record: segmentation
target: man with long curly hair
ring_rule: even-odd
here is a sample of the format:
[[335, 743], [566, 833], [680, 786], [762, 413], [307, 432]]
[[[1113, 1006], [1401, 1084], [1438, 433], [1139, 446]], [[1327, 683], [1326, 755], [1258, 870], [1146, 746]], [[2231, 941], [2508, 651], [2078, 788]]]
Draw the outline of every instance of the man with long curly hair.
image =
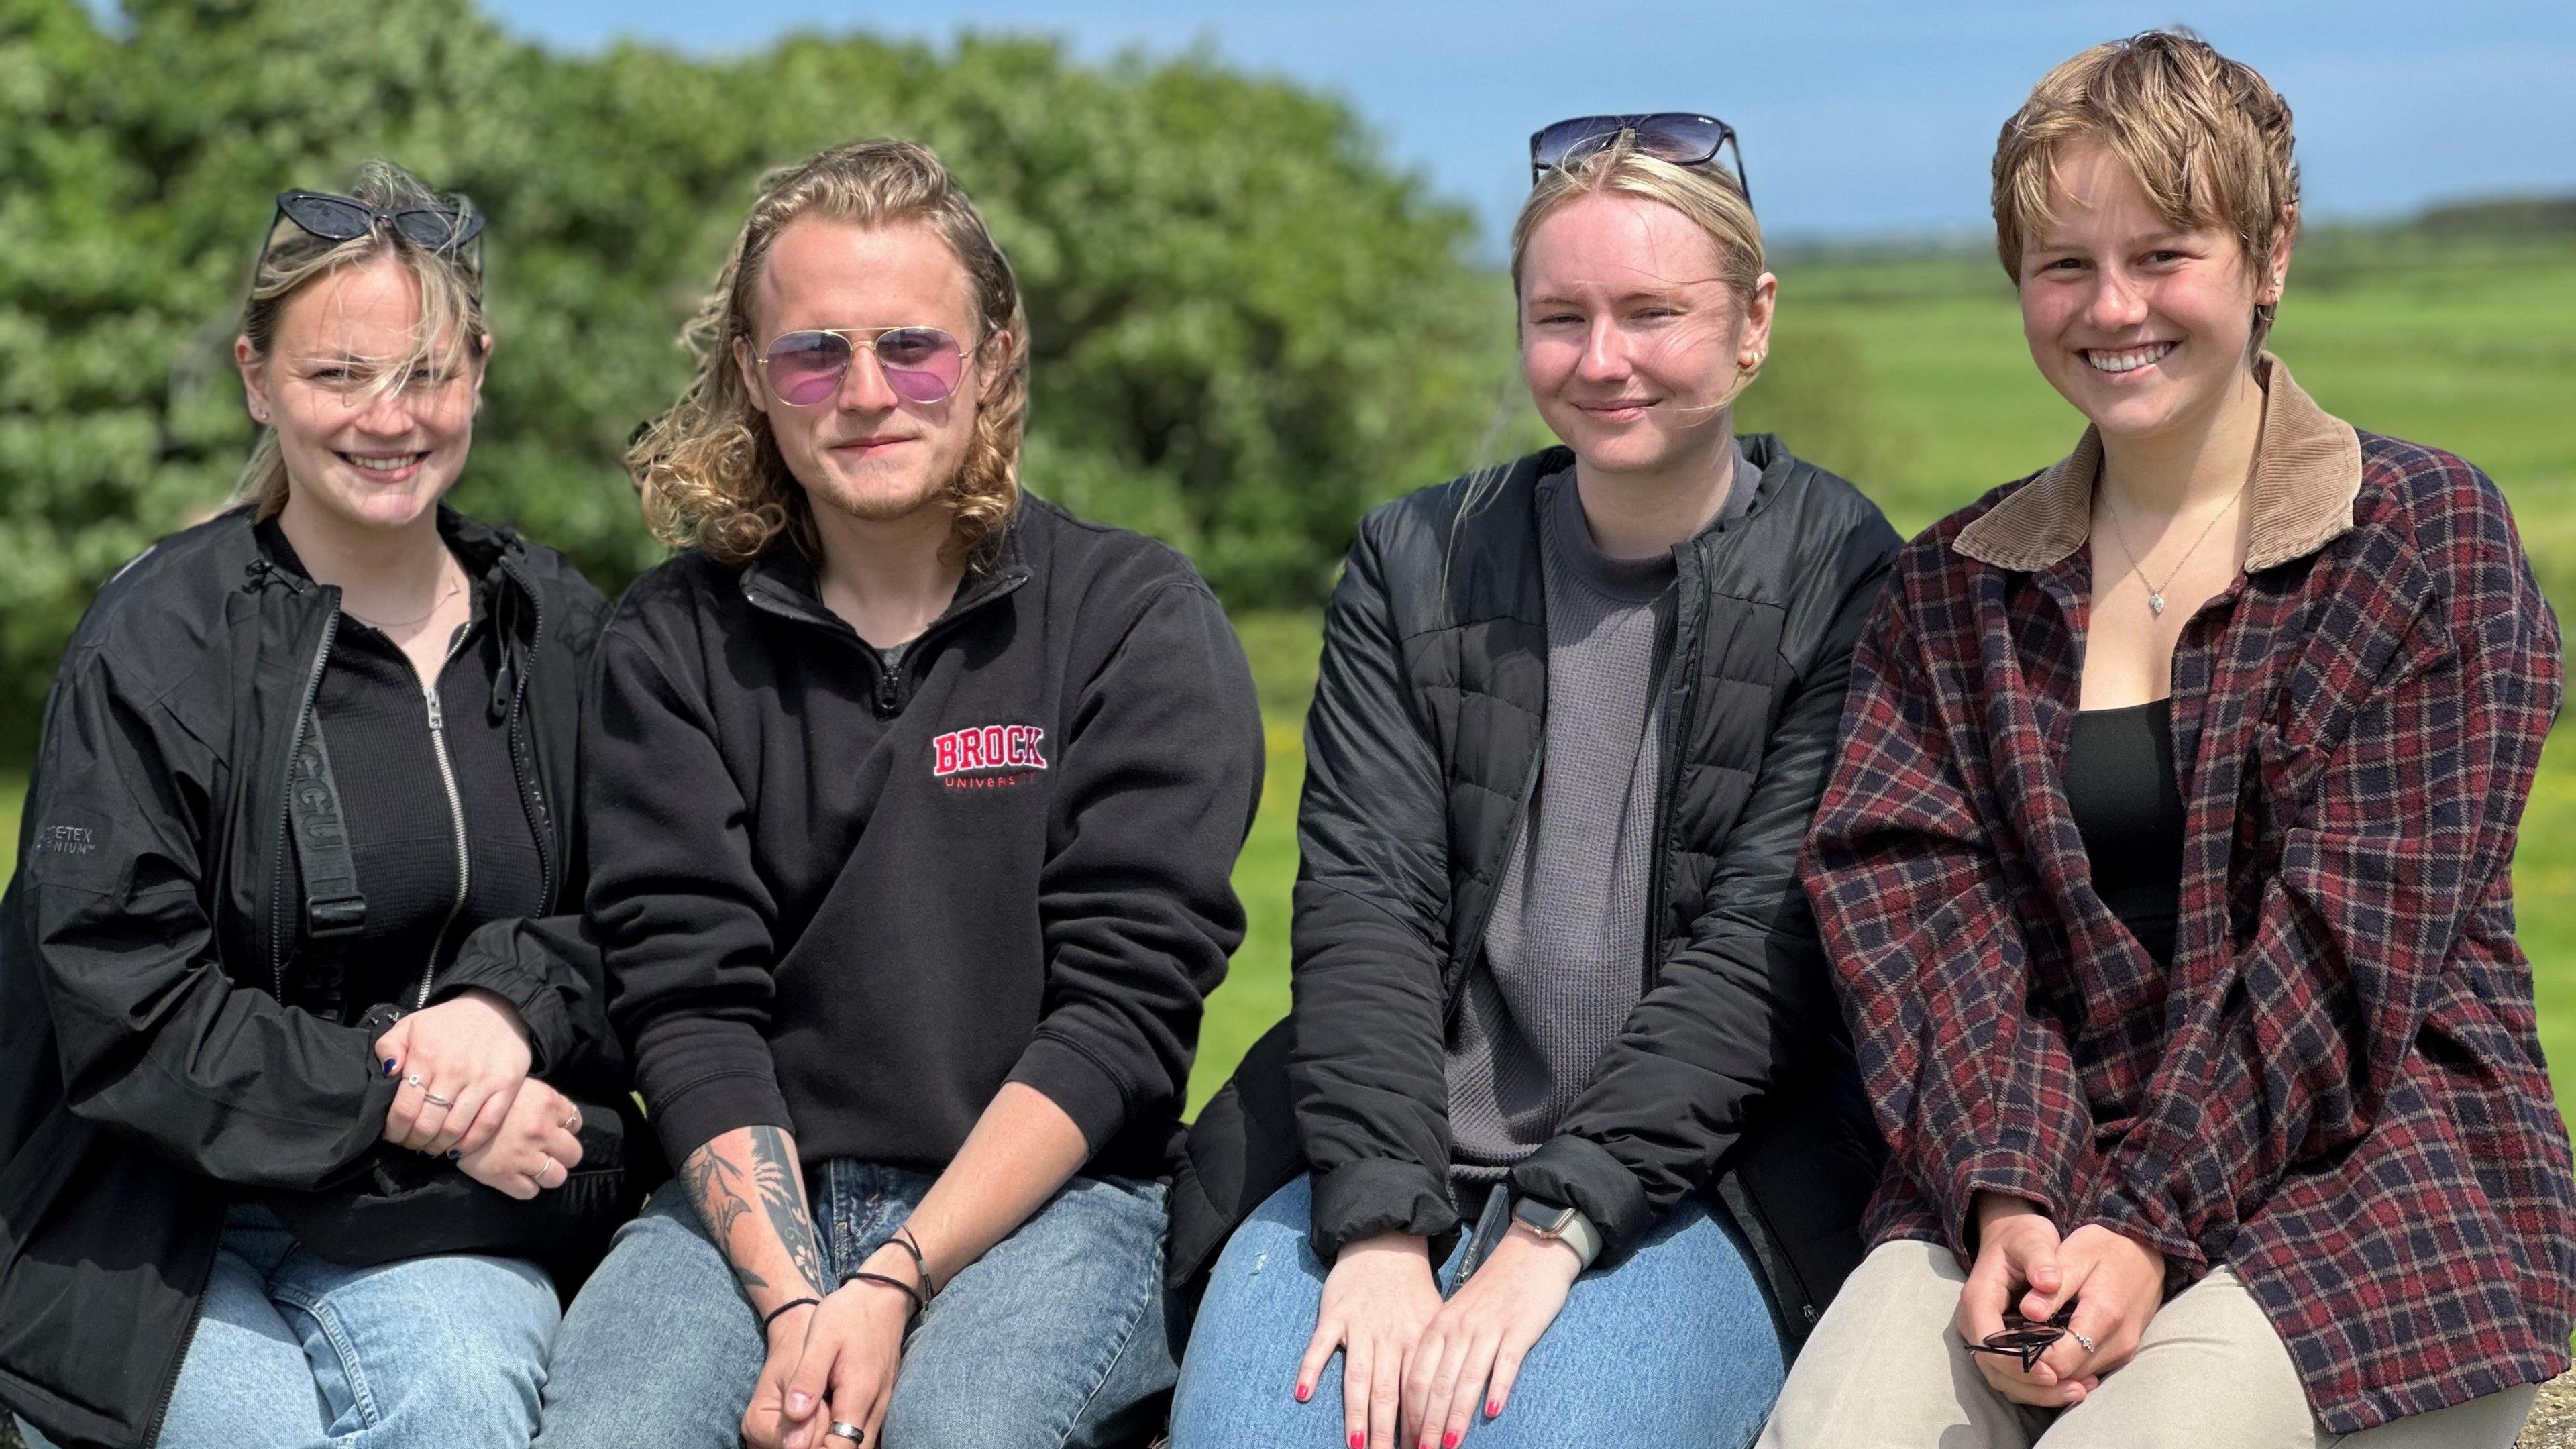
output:
[[636, 583], [603, 633], [596, 705], [586, 727], [590, 916], [606, 950], [614, 1021], [633, 1051], [640, 1093], [680, 1175], [631, 1223], [565, 1319], [548, 1384], [544, 1444], [762, 1446], [1095, 1444], [1131, 1433], [1175, 1376], [1162, 1321], [1163, 1186], [1202, 1008], [1244, 926], [1228, 877], [1258, 797], [1263, 751], [1250, 673], [1228, 622], [1190, 563], [1168, 548], [1021, 495], [1016, 472], [1027, 395], [1028, 329], [1010, 267], [967, 198], [926, 147], [875, 140], [836, 148], [770, 181], [690, 335], [697, 375], [628, 455], [649, 521], [683, 552]]

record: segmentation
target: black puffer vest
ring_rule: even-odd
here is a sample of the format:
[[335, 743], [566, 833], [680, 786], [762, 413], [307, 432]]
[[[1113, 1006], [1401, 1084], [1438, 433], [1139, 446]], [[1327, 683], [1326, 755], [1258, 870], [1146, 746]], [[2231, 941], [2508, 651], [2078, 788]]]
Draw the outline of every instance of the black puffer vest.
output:
[[[1764, 482], [1749, 513], [1676, 547], [1678, 609], [1666, 668], [1664, 787], [1641, 973], [1647, 991], [1556, 1136], [1512, 1173], [1515, 1192], [1580, 1209], [1602, 1230], [1612, 1264], [1688, 1193], [1705, 1192], [1751, 1242], [1789, 1342], [1799, 1342], [1861, 1253], [1856, 1223], [1884, 1156], [1859, 1085], [1826, 963], [1795, 875], [1798, 850], [1834, 751], [1851, 647], [1900, 541], [1872, 503], [1844, 481], [1796, 459], [1768, 436], [1744, 440]], [[1548, 645], [1534, 485], [1573, 461], [1559, 448], [1387, 504], [1365, 520], [1327, 618], [1324, 660], [1309, 724], [1293, 949], [1297, 1004], [1197, 1120], [1173, 1197], [1172, 1283], [1186, 1299], [1236, 1223], [1301, 1170], [1315, 1174], [1315, 1245], [1327, 1260], [1348, 1241], [1395, 1228], [1440, 1238], [1460, 1225], [1449, 1189], [1444, 1043], [1542, 764]]]

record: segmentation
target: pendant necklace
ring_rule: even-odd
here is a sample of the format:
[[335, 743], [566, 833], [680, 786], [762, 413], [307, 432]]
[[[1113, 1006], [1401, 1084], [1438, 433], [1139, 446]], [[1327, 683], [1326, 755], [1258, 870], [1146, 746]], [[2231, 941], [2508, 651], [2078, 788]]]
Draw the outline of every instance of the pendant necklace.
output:
[[[2144, 572], [2141, 559], [2128, 545], [2121, 531], [2116, 509], [2112, 507], [2106, 494], [2104, 498], [2105, 511], [2110, 517], [2112, 539], [2129, 561], [2133, 572], [2148, 590], [2148, 605], [2153, 616], [2161, 617], [2167, 606], [2163, 588], [2149, 580]], [[2233, 513], [2244, 493], [2241, 486], [2238, 493], [2218, 512], [2166, 577], [2165, 584], [2169, 585], [2194, 556], [2218, 523]]]

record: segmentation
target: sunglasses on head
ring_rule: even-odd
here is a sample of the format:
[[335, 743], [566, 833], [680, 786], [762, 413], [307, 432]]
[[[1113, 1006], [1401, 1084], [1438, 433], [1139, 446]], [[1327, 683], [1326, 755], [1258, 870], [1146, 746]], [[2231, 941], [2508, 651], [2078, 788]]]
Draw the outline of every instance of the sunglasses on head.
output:
[[1748, 204], [1750, 200], [1736, 131], [1725, 122], [1709, 116], [1686, 113], [1647, 113], [1641, 114], [1587, 116], [1555, 122], [1532, 134], [1530, 147], [1533, 183], [1550, 170], [1614, 143], [1622, 134], [1633, 133], [1638, 152], [1676, 165], [1695, 166], [1713, 161], [1722, 147], [1735, 148], [1735, 176]]
[[262, 267], [275, 241], [280, 217], [311, 236], [334, 242], [353, 241], [365, 236], [381, 222], [425, 250], [455, 256], [479, 280], [482, 256], [478, 243], [485, 223], [481, 215], [462, 197], [454, 207], [417, 207], [386, 211], [346, 196], [290, 189], [278, 195], [268, 235], [259, 260]]
[[974, 348], [963, 348], [951, 333], [929, 326], [897, 326], [872, 329], [811, 329], [781, 334], [761, 353], [757, 361], [773, 396], [786, 405], [801, 407], [822, 404], [837, 395], [860, 345], [868, 346], [889, 389], [907, 401], [926, 405], [944, 401], [955, 393]]

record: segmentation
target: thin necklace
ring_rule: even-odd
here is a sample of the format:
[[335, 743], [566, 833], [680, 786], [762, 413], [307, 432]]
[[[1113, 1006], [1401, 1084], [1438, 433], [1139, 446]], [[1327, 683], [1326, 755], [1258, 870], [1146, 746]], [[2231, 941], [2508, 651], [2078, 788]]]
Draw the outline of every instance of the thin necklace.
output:
[[[2111, 505], [2110, 496], [2104, 493], [2105, 510], [2110, 516], [2112, 538], [2130, 563], [2132, 571], [2148, 589], [2148, 605], [2153, 616], [2160, 617], [2168, 606], [2162, 587], [2150, 581], [2144, 572], [2139, 556], [2127, 543], [2121, 531], [2117, 508]], [[2243, 496], [2242, 486], [2213, 518], [2166, 577], [2164, 584], [2169, 585], [2197, 552], [2220, 520], [2232, 514]]]
[[381, 632], [414, 627], [433, 617], [444, 604], [461, 590], [462, 578], [451, 578], [447, 588], [425, 612], [411, 619], [399, 621], [379, 621], [358, 613], [353, 609], [343, 609], [352, 617]]

